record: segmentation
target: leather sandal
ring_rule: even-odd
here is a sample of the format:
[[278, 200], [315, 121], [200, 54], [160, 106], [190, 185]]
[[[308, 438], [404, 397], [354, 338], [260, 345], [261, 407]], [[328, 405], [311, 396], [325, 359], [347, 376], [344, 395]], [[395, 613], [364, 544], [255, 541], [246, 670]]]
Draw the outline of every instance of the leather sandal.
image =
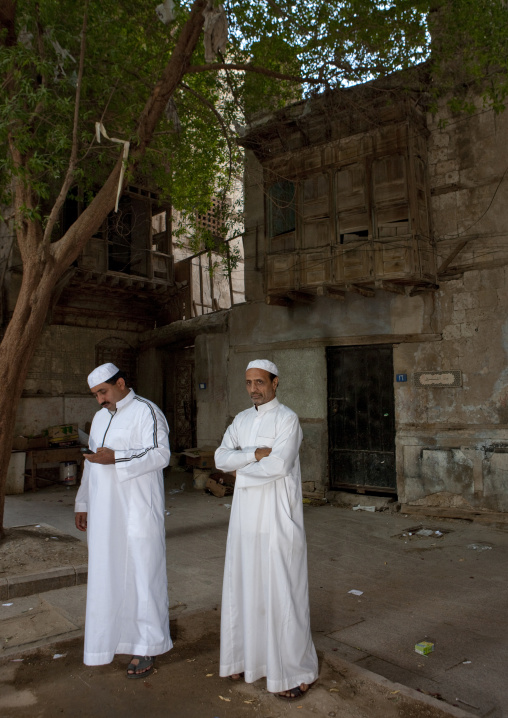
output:
[[[293, 700], [302, 699], [308, 693], [310, 689], [313, 684], [309, 684], [305, 690], [302, 690], [300, 686], [290, 689], [286, 691], [276, 693], [277, 697], [278, 697], [284, 700], [289, 700], [289, 701]], [[290, 695], [282, 695], [284, 692]]]
[[132, 679], [138, 679], [143, 678], [151, 674], [154, 669], [154, 657], [148, 656], [143, 656], [133, 655], [131, 661], [138, 659], [138, 664], [130, 663], [127, 667], [127, 678]]

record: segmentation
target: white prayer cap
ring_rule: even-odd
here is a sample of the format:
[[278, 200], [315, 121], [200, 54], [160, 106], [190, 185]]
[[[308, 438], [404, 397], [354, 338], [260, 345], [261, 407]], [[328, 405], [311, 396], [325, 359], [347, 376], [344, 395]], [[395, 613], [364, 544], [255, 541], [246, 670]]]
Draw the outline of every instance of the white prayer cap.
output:
[[279, 372], [277, 366], [272, 362], [268, 360], [263, 359], [259, 359], [250, 362], [247, 367], [245, 371], [256, 368], [264, 370], [274, 375], [278, 376]]
[[110, 363], [106, 363], [94, 369], [88, 376], [88, 384], [91, 389], [96, 386], [102, 383], [107, 381], [120, 371], [114, 364]]

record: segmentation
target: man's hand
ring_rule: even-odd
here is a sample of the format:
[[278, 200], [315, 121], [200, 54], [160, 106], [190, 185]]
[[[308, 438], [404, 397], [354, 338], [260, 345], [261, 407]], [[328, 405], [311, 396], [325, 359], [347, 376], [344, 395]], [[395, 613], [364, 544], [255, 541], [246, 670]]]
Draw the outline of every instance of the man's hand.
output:
[[260, 461], [263, 458], [265, 458], [271, 454], [272, 449], [267, 447], [261, 447], [256, 449], [255, 453], [255, 457], [256, 461]]
[[76, 512], [75, 515], [75, 524], [77, 529], [81, 531], [86, 531], [87, 529], [87, 512]]
[[84, 453], [83, 455], [86, 460], [95, 463], [106, 465], [115, 463], [115, 455], [114, 451], [108, 448], [104, 447], [99, 447], [96, 453], [89, 453], [91, 454]]

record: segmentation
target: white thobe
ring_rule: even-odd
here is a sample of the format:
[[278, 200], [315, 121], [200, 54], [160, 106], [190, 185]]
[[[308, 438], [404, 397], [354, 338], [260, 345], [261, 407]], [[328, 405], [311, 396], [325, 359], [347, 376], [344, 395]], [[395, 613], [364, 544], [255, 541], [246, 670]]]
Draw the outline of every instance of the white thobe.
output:
[[173, 647], [170, 639], [165, 545], [163, 468], [169, 463], [170, 454], [167, 423], [163, 414], [154, 404], [138, 396], [131, 389], [128, 395], [118, 402], [114, 414], [105, 408], [97, 412], [92, 422], [89, 446], [94, 453], [102, 445], [115, 451], [115, 464], [105, 465], [85, 461], [82, 482], [76, 498], [75, 512], [87, 512], [88, 554], [88, 580], [85, 631], [84, 664], [99, 665], [111, 662], [115, 653], [158, 656]]
[[[289, 690], [301, 684], [314, 682], [318, 674], [318, 662], [310, 631], [306, 541], [304, 528], [299, 453], [302, 435], [297, 415], [275, 398], [267, 403], [247, 410], [239, 414], [228, 429], [215, 455], [216, 466], [222, 471], [237, 471], [227, 542], [222, 601], [220, 675], [225, 676], [244, 672], [246, 682], [253, 682], [266, 675], [268, 691], [275, 692]], [[255, 450], [260, 447], [271, 447], [271, 455], [256, 462]]]

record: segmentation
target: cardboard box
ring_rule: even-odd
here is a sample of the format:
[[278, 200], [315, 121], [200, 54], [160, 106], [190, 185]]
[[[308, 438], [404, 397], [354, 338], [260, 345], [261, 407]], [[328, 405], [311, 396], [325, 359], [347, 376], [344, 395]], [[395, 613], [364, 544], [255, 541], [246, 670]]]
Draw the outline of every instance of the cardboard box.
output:
[[214, 468], [214, 460], [215, 448], [211, 447], [205, 447], [201, 448], [194, 448], [188, 449], [182, 453], [186, 458], [186, 464], [195, 468], [212, 469]]
[[427, 641], [422, 641], [415, 644], [415, 652], [421, 655], [427, 655], [434, 651], [434, 643]]
[[48, 448], [49, 444], [49, 438], [46, 436], [40, 436], [30, 437], [20, 436], [16, 436], [13, 440], [12, 451], [25, 451], [33, 449], [41, 449]]
[[233, 488], [224, 484], [221, 484], [209, 477], [204, 487], [207, 489], [215, 496], [221, 498], [233, 494]]
[[50, 427], [48, 429], [49, 444], [52, 446], [71, 445], [75, 443], [77, 444], [79, 440], [78, 430], [78, 426], [74, 424], [67, 424], [65, 425], [58, 425]]
[[214, 471], [216, 472], [210, 473], [210, 478], [221, 484], [225, 484], [226, 486], [235, 487], [236, 477], [232, 474], [219, 471]]

